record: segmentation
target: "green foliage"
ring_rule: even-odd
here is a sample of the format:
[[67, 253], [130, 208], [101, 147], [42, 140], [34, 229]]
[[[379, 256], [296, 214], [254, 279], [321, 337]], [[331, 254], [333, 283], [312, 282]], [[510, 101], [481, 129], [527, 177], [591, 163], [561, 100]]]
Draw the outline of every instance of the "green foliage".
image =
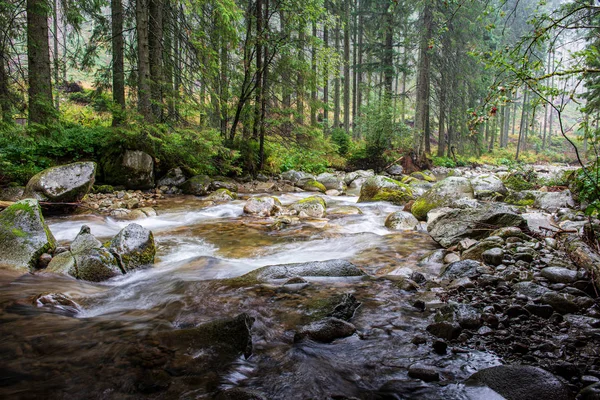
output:
[[599, 188], [600, 180], [600, 166], [597, 162], [594, 166], [587, 168], [586, 172], [582, 169], [577, 170], [574, 174], [574, 178], [571, 182], [570, 188], [576, 193], [580, 201], [588, 204], [585, 211], [586, 215], [596, 215], [600, 214], [600, 192]]
[[432, 157], [432, 162], [434, 166], [439, 167], [453, 168], [457, 167], [457, 166], [456, 162], [452, 159], [448, 157], [439, 157], [436, 156]]
[[339, 155], [344, 156], [347, 154], [350, 149], [351, 144], [351, 140], [350, 135], [347, 134], [344, 129], [340, 128], [334, 128], [331, 133], [331, 139], [333, 143], [337, 146], [337, 151]]

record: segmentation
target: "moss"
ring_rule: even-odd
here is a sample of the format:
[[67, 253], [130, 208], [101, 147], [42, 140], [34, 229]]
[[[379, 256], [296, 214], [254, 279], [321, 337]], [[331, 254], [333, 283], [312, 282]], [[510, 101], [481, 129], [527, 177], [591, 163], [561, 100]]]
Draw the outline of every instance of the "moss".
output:
[[442, 203], [441, 201], [429, 201], [423, 196], [417, 199], [413, 204], [411, 211], [412, 213], [417, 219], [422, 221], [427, 219], [428, 212], [434, 209], [439, 207]]
[[321, 197], [317, 196], [311, 196], [297, 201], [297, 203], [302, 204], [316, 202], [320, 203], [324, 208], [326, 208], [326, 204], [325, 200]]
[[309, 180], [303, 185], [303, 189], [306, 190], [311, 191], [315, 189], [319, 191], [324, 193], [326, 191], [326, 187], [321, 183], [315, 180]]
[[375, 195], [372, 199], [374, 201], [385, 201], [390, 202], [397, 205], [403, 205], [413, 199], [413, 194], [410, 188], [405, 188], [405, 191], [386, 188], [381, 188]]
[[529, 192], [513, 192], [506, 197], [504, 201], [509, 204], [519, 206], [526, 207], [530, 207], [534, 205], [536, 197], [533, 193]]
[[530, 190], [534, 188], [535, 184], [530, 182], [526, 180], [521, 176], [517, 174], [511, 174], [503, 179], [504, 185], [510, 189], [519, 191], [524, 190]]
[[415, 178], [411, 176], [404, 176], [401, 180], [402, 183], [406, 184], [410, 184], [419, 182], [419, 179]]
[[421, 180], [429, 182], [436, 182], [437, 180], [433, 174], [429, 171], [416, 171], [418, 172], [413, 172], [410, 176], [419, 180]]
[[383, 201], [387, 201], [397, 205], [403, 205], [414, 198], [412, 190], [409, 185], [387, 177], [376, 177], [378, 176], [370, 178], [363, 184], [358, 202]]
[[94, 193], [104, 193], [102, 194], [112, 193], [115, 191], [113, 186], [111, 185], [100, 185], [96, 186], [96, 185], [92, 187], [91, 192]]

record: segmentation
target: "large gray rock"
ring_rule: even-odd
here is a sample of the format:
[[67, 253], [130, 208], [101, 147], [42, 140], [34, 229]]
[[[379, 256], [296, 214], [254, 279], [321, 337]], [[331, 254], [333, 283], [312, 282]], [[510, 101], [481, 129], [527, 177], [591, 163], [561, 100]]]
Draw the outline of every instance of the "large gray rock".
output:
[[397, 230], [413, 230], [419, 222], [411, 213], [404, 211], [398, 211], [388, 215], [385, 221], [385, 225], [388, 229]]
[[462, 239], [467, 238], [480, 239], [488, 236], [492, 229], [511, 226], [521, 226], [526, 224], [524, 220], [520, 215], [516, 214], [512, 208], [498, 204], [489, 204], [478, 208], [456, 210], [442, 215], [431, 222], [428, 226], [428, 231], [432, 238], [443, 246], [448, 247], [459, 243]]
[[403, 205], [414, 199], [413, 192], [409, 185], [400, 182], [383, 176], [373, 176], [368, 178], [362, 185], [358, 202], [387, 201], [397, 205]]
[[121, 230], [112, 240], [110, 244], [109, 250], [115, 257], [121, 269], [124, 273], [153, 264], [156, 251], [153, 235], [151, 231], [133, 222]]
[[294, 340], [298, 341], [305, 337], [318, 342], [329, 343], [337, 339], [347, 337], [352, 335], [356, 332], [356, 328], [353, 324], [337, 318], [332, 317], [328, 317], [304, 327], [296, 334]]
[[75, 278], [95, 282], [101, 282], [116, 276], [122, 275], [122, 271], [118, 264], [116, 259], [91, 233], [89, 227], [84, 225], [77, 236], [71, 244], [70, 250], [56, 255], [51, 261], [45, 271], [48, 272], [69, 275]]
[[469, 378], [466, 383], [469, 385], [483, 385], [490, 388], [508, 400], [571, 400], [573, 397], [567, 387], [557, 378], [552, 374], [540, 368], [531, 366], [517, 365], [501, 365], [478, 371]]
[[301, 180], [315, 179], [314, 175], [300, 171], [291, 170], [284, 172], [281, 174], [281, 178], [285, 180], [292, 181], [290, 182], [295, 183]]
[[177, 167], [168, 171], [168, 173], [160, 179], [158, 180], [157, 185], [158, 187], [165, 186], [178, 186], [182, 184], [186, 181], [186, 178], [181, 169], [181, 168]]
[[301, 263], [276, 265], [266, 266], [250, 272], [241, 278], [254, 279], [261, 281], [277, 279], [286, 279], [294, 277], [353, 277], [366, 275], [363, 271], [348, 261], [344, 260], [330, 260], [326, 261], [320, 261]]
[[317, 196], [312, 196], [300, 200], [294, 203], [290, 206], [290, 209], [295, 211], [300, 218], [321, 218], [325, 215], [326, 211], [326, 204], [325, 200], [321, 197]]
[[200, 196], [204, 196], [208, 194], [212, 180], [206, 175], [196, 175], [183, 183], [180, 187], [185, 194]]
[[263, 217], [273, 216], [281, 210], [281, 202], [276, 197], [268, 196], [255, 196], [248, 199], [245, 205], [243, 210], [245, 214]]
[[91, 188], [95, 179], [96, 167], [96, 163], [92, 162], [78, 162], [70, 164], [49, 168], [37, 174], [30, 179], [24, 191], [24, 197], [29, 198], [34, 198], [40, 201], [51, 202], [71, 203], [81, 201]]
[[348, 186], [357, 179], [360, 178], [366, 179], [370, 177], [375, 175], [374, 171], [372, 170], [357, 170], [346, 174], [344, 178], [344, 181]]
[[142, 151], [137, 151], [127, 150], [119, 157], [112, 161], [107, 162], [104, 166], [105, 180], [109, 183], [115, 185], [122, 185], [129, 189], [148, 189], [154, 187], [154, 162], [151, 156]]
[[477, 275], [477, 269], [481, 266], [480, 262], [473, 260], [463, 260], [449, 264], [446, 268], [440, 275], [441, 279], [453, 280], [458, 278], [467, 277], [472, 277]]
[[555, 212], [561, 208], [574, 208], [575, 204], [573, 197], [571, 192], [568, 189], [561, 192], [539, 192], [539, 195], [537, 195], [534, 203], [534, 207], [541, 209], [548, 212]]
[[501, 179], [495, 175], [491, 174], [486, 174], [477, 176], [471, 179], [471, 183], [473, 188], [475, 198], [479, 199], [492, 198], [499, 194], [503, 196], [507, 194], [508, 190], [505, 186]]
[[433, 185], [433, 187], [416, 199], [411, 209], [411, 211], [416, 218], [423, 221], [426, 220], [428, 212], [434, 209], [448, 206], [453, 202], [461, 198], [474, 199], [473, 187], [468, 179], [460, 177], [449, 177]]
[[0, 213], [0, 267], [25, 272], [37, 266], [37, 261], [41, 254], [53, 251], [56, 245], [56, 241], [45, 222], [37, 200], [25, 199], [10, 206]]
[[327, 190], [338, 190], [339, 192], [343, 192], [346, 190], [347, 186], [343, 178], [330, 173], [323, 173], [318, 175], [316, 179], [319, 182], [324, 185]]

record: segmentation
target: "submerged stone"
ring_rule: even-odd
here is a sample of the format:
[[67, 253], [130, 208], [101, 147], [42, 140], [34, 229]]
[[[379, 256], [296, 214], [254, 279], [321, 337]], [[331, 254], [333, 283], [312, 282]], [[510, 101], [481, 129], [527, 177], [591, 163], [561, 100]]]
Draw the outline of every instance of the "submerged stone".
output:
[[294, 340], [299, 341], [306, 337], [317, 342], [329, 343], [337, 339], [347, 337], [353, 335], [356, 331], [356, 327], [352, 324], [340, 319], [332, 317], [328, 317], [308, 325], [304, 327], [295, 335]]

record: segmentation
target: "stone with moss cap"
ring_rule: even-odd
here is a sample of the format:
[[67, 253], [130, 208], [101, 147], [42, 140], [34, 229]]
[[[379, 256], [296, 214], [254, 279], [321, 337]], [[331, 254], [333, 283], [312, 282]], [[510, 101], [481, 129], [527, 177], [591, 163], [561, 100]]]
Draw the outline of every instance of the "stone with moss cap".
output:
[[95, 179], [96, 167], [96, 163], [92, 162], [78, 162], [49, 168], [37, 174], [30, 179], [25, 189], [24, 197], [30, 198], [34, 198], [40, 201], [69, 203], [81, 201], [89, 191], [93, 185]]
[[318, 196], [311, 196], [304, 199], [299, 200], [291, 205], [290, 209], [295, 211], [300, 218], [322, 218], [326, 213], [326, 202], [322, 197]]
[[437, 178], [435, 177], [431, 171], [427, 170], [423, 171], [417, 171], [410, 174], [410, 176], [419, 180], [421, 180], [429, 182], [436, 182]]
[[41, 254], [53, 251], [56, 246], [56, 241], [44, 220], [38, 201], [33, 199], [24, 199], [10, 206], [0, 213], [0, 267], [25, 272], [36, 267], [38, 259]]
[[209, 200], [217, 202], [224, 202], [231, 201], [237, 198], [237, 193], [236, 193], [224, 188], [221, 188], [207, 196], [206, 200]]
[[400, 182], [383, 176], [374, 176], [368, 178], [364, 183], [361, 188], [360, 196], [358, 200], [359, 203], [363, 202], [384, 201], [390, 202], [397, 205], [403, 205], [414, 199], [413, 198], [413, 192], [409, 185]]
[[416, 199], [411, 209], [411, 211], [416, 218], [422, 221], [426, 220], [428, 212], [436, 208], [445, 207], [457, 199], [462, 198], [474, 199], [474, 195], [472, 185], [468, 179], [459, 177], [449, 177], [437, 183], [420, 197]]
[[297, 185], [301, 188], [306, 191], [315, 191], [323, 193], [325, 193], [327, 189], [324, 185], [316, 180], [312, 179], [307, 179], [309, 180], [303, 180], [299, 181]]
[[121, 230], [112, 240], [110, 244], [109, 249], [116, 259], [121, 270], [125, 273], [132, 271], [141, 267], [147, 266], [154, 263], [154, 259], [156, 251], [153, 235], [151, 231], [133, 222]]
[[212, 181], [211, 178], [206, 175], [196, 175], [183, 183], [180, 187], [185, 195], [187, 194], [199, 196], [203, 196], [207, 194], [209, 190], [210, 185]]

